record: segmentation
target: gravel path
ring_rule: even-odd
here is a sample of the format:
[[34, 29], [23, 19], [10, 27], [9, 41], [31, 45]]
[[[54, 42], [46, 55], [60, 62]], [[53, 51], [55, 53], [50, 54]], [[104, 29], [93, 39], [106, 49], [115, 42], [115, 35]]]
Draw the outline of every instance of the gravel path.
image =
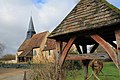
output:
[[[8, 69], [0, 68], [0, 80], [23, 80], [24, 76], [24, 75], [25, 70], [28, 74], [29, 71], [24, 69]], [[28, 80], [29, 80], [29, 79], [28, 78]]]

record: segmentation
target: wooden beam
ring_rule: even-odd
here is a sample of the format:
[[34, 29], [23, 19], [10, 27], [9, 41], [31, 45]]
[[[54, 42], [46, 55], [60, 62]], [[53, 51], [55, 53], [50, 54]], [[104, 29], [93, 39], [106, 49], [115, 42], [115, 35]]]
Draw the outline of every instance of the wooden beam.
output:
[[79, 45], [77, 44], [75, 44], [76, 47], [78, 52], [80, 53], [78, 54], [82, 54], [82, 52]]
[[56, 41], [56, 49], [57, 53], [60, 53], [61, 55], [62, 51], [62, 42], [60, 41]]
[[[55, 74], [56, 74], [56, 80], [60, 80], [61, 79], [61, 76], [62, 75], [61, 72], [59, 72], [59, 70], [58, 70], [59, 60], [61, 56], [61, 53], [62, 53], [62, 42], [61, 41], [56, 41], [56, 54], [55, 54], [56, 56], [55, 59], [56, 61], [55, 62], [57, 63], [55, 65], [56, 66], [56, 69], [55, 69], [56, 71], [55, 71]], [[59, 72], [59, 73], [58, 73]]]
[[112, 46], [113, 47], [116, 49], [117, 49], [117, 45], [112, 41], [107, 42], [110, 43]]
[[97, 53], [93, 53], [91, 54], [76, 54], [78, 55], [71, 54], [67, 55], [66, 60], [87, 60], [100, 59], [109, 59], [109, 58], [108, 54], [104, 53], [99, 53], [95, 54]]
[[[84, 69], [84, 80], [87, 80], [88, 74], [88, 66], [89, 62], [88, 64], [87, 60], [85, 60], [83, 61], [82, 59], [82, 65]], [[87, 45], [82, 45], [82, 48], [83, 54], [87, 53]]]
[[98, 48], [99, 44], [97, 42], [92, 48], [90, 51], [90, 53], [94, 53], [94, 51]]
[[87, 53], [87, 45], [82, 45], [82, 49], [83, 53]]
[[87, 58], [83, 56], [77, 55], [68, 55], [65, 60], [76, 60], [76, 61], [80, 60], [81, 61], [82, 60], [86, 60]]
[[67, 53], [71, 47], [73, 43], [76, 38], [77, 37], [72, 37], [68, 42], [63, 51], [60, 59], [59, 62], [60, 67], [62, 67], [63, 64], [67, 55]]
[[95, 35], [91, 35], [92, 40], [93, 39], [103, 47], [109, 55], [117, 67], [119, 69], [117, 61], [117, 57], [116, 53], [111, 47], [109, 43], [107, 42], [102, 38], [98, 35], [97, 34]]
[[117, 51], [118, 57], [119, 69], [120, 67], [120, 30], [116, 30], [115, 33], [117, 45]]
[[84, 71], [84, 80], [87, 80], [88, 76], [88, 67], [90, 60], [82, 60], [82, 63]]

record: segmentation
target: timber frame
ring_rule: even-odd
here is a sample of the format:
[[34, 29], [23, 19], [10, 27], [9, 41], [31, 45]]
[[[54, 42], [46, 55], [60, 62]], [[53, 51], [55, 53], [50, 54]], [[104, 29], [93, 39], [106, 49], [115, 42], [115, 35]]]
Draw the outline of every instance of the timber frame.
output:
[[[95, 55], [95, 57], [91, 56], [89, 56], [93, 54], [89, 54], [87, 58], [86, 56], [87, 56], [86, 52], [87, 54], [87, 49], [86, 45], [87, 47], [86, 43], [84, 46], [82, 43], [82, 51], [80, 48], [78, 43], [77, 45], [75, 41], [77, 41], [75, 40], [79, 37], [74, 36], [70, 38], [67, 43], [65, 47], [63, 49], [62, 44], [63, 46], [62, 41], [56, 41], [57, 47], [57, 53], [59, 53], [59, 57], [58, 59], [60, 67], [61, 68], [62, 68], [62, 64], [63, 66], [65, 60], [80, 60], [83, 64], [84, 71], [85, 75], [85, 80], [87, 79], [88, 75], [88, 65], [91, 60], [95, 59], [99, 59], [101, 58], [97, 58]], [[93, 48], [90, 50], [90, 53], [94, 53], [94, 52], [100, 44], [105, 50], [113, 61], [118, 69], [120, 69], [120, 30], [115, 30], [115, 35], [114, 33], [116, 40], [117, 44], [117, 48], [116, 50], [115, 46], [111, 45], [112, 44], [108, 42], [114, 42], [112, 41], [107, 42], [104, 38], [103, 38], [97, 34], [91, 34], [90, 36], [92, 40], [93, 38], [94, 42], [95, 40]], [[77, 49], [79, 53], [79, 54], [83, 55], [81, 54], [85, 54], [85, 56], [75, 55], [68, 55], [68, 52], [71, 47], [74, 43], [75, 43]], [[115, 49], [115, 50], [112, 48], [113, 46]]]
[[[112, 38], [111, 41], [107, 41], [98, 34], [93, 34], [89, 35], [94, 42], [94, 46], [91, 48], [90, 53], [93, 53], [91, 54], [87, 54], [87, 44], [81, 45], [82, 46], [82, 50], [81, 50], [79, 45], [81, 44], [77, 44], [77, 38], [78, 40], [79, 36], [72, 36], [68, 41], [65, 47], [64, 48], [62, 47], [63, 43], [62, 41], [58, 41], [58, 40], [56, 41], [57, 47], [57, 53], [59, 53], [59, 57], [58, 60], [60, 68], [62, 68], [63, 65], [65, 60], [79, 60], [83, 63], [84, 73], [85, 80], [88, 78], [88, 66], [90, 61], [94, 59], [100, 59], [100, 56], [97, 57], [96, 55], [94, 58], [94, 54], [93, 54], [95, 50], [96, 50], [99, 45], [101, 45], [105, 50], [113, 61], [117, 68], [120, 69], [120, 30], [115, 30], [114, 33], [115, 33], [114, 36], [117, 43], [118, 44], [113, 43], [112, 39], [113, 40]], [[75, 44], [78, 51], [80, 55], [68, 55], [68, 52], [71, 47], [74, 43]], [[117, 45], [117, 49], [116, 47]], [[113, 44], [115, 45], [112, 45]]]
[[[98, 59], [101, 57], [99, 56], [98, 57], [94, 55], [93, 54], [99, 45], [102, 46], [114, 63], [119, 70], [120, 70], [120, 10], [106, 1], [107, 0], [80, 0], [80, 1], [61, 23], [55, 28], [49, 36], [49, 38], [55, 39], [56, 40], [57, 48], [57, 52], [55, 52], [59, 54], [58, 61], [60, 67], [62, 70], [63, 63], [64, 65], [65, 60], [79, 60], [83, 63], [84, 73], [84, 80], [86, 80], [88, 76], [88, 66], [89, 62], [93, 59]], [[68, 55], [68, 52], [71, 47], [74, 43], [80, 55]], [[89, 45], [93, 45], [93, 47], [91, 49], [89, 53], [87, 46]], [[63, 47], [63, 42], [65, 42], [67, 43], [65, 47]], [[116, 43], [113, 42], [115, 41]], [[61, 79], [60, 77], [59, 80]], [[92, 55], [89, 55], [90, 54]]]

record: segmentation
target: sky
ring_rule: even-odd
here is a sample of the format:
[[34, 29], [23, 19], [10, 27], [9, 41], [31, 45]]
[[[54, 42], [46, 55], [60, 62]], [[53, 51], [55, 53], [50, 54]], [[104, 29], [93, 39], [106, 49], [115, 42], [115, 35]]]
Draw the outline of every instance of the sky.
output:
[[[0, 34], [0, 43], [4, 44], [5, 45], [5, 49], [4, 53], [7, 54], [14, 54], [18, 51], [17, 50], [24, 40], [25, 40], [29, 22], [30, 16], [32, 16], [36, 32], [39, 33], [45, 31], [50, 31], [50, 32], [62, 21], [78, 2], [80, 0], [0, 0]], [[106, 0], [109, 2], [119, 8], [120, 8], [120, 0]]]

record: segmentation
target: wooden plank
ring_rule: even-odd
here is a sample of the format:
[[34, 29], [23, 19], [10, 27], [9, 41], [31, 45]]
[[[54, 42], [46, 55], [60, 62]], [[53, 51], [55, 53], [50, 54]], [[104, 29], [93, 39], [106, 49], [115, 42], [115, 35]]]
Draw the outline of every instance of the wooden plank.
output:
[[82, 45], [82, 49], [83, 53], [87, 53], [87, 45]]
[[117, 61], [117, 57], [116, 53], [111, 47], [109, 43], [107, 42], [102, 38], [98, 35], [97, 34], [95, 35], [91, 35], [92, 38], [104, 48], [111, 58], [117, 67], [119, 69]]
[[99, 53], [95, 54], [97, 53], [94, 53], [90, 54], [80, 54], [76, 55], [72, 54], [67, 55], [66, 60], [87, 60], [100, 59], [110, 59], [109, 55], [106, 53]]
[[119, 69], [120, 67], [120, 30], [116, 30], [115, 33], [117, 45], [117, 49], [118, 57]]
[[76, 47], [80, 55], [81, 53], [82, 55], [82, 52], [78, 44], [75, 44]]
[[97, 42], [92, 48], [90, 51], [90, 53], [92, 53], [98, 48], [99, 44]]
[[76, 38], [77, 37], [72, 37], [68, 42], [64, 49], [62, 53], [62, 55], [59, 61], [60, 68], [61, 67], [62, 67], [63, 64], [67, 55], [67, 53], [72, 45], [74, 41]]

